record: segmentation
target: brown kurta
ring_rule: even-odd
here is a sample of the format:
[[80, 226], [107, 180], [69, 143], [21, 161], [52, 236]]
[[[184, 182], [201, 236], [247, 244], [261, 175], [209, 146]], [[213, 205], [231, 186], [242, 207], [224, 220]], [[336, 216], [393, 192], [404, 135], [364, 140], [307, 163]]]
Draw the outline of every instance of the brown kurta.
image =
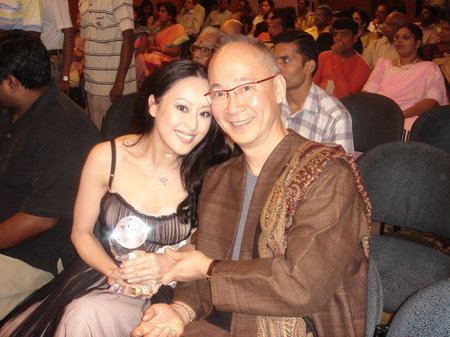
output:
[[[353, 175], [347, 163], [340, 160], [330, 162], [320, 175], [309, 187], [304, 199], [299, 203], [287, 235], [287, 249], [285, 254], [268, 259], [258, 259], [256, 246], [261, 212], [273, 185], [291, 158], [293, 153], [306, 139], [291, 132], [276, 147], [266, 162], [258, 178], [250, 205], [242, 242], [240, 261], [223, 261], [216, 265], [210, 284], [205, 280], [182, 284], [176, 288], [175, 299], [185, 302], [195, 310], [199, 319], [209, 314], [214, 306], [217, 310], [232, 312], [231, 336], [256, 336], [256, 316], [292, 316], [311, 317], [319, 336], [348, 337], [363, 336], [365, 332], [367, 280], [367, 261], [361, 245], [361, 240], [368, 227], [365, 205], [357, 189]], [[209, 171], [203, 185], [199, 206], [199, 228], [197, 232], [197, 248], [213, 259], [225, 260], [229, 258], [239, 222], [245, 186], [246, 159], [241, 155]]]

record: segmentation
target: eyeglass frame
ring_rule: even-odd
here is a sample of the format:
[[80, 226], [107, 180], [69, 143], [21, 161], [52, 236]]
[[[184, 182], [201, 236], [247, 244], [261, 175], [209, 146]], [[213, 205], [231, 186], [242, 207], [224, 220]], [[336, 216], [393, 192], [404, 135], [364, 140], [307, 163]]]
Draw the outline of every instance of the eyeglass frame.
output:
[[226, 100], [223, 102], [228, 102], [230, 97], [230, 92], [234, 92], [237, 89], [243, 86], [250, 85], [256, 85], [264, 82], [274, 78], [280, 74], [275, 74], [271, 76], [257, 81], [254, 81], [243, 83], [234, 87], [230, 89], [214, 90], [212, 90], [204, 94], [211, 106], [212, 104], [213, 106], [212, 100], [210, 97], [211, 94], [219, 92], [223, 92], [226, 93]]
[[[196, 45], [194, 42], [189, 48], [191, 53], [193, 54], [194, 52], [194, 48], [199, 50], [201, 55], [204, 56], [208, 56], [214, 53], [216, 49], [214, 48], [203, 46]], [[204, 49], [208, 50], [207, 54], [206, 54], [201, 50], [206, 50]]]

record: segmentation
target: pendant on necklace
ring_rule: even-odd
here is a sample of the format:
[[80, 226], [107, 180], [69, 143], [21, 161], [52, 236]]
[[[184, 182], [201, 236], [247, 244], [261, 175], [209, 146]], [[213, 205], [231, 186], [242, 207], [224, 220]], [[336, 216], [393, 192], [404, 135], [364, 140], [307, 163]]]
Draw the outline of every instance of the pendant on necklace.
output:
[[158, 179], [165, 187], [168, 181], [168, 178], [165, 176], [158, 176]]

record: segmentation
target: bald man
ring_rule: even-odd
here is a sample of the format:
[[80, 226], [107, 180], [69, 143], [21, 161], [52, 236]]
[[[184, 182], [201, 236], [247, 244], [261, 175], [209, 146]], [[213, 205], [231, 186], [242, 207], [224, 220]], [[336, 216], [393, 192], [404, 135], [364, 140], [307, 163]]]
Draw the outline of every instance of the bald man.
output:
[[233, 35], [238, 34], [242, 34], [243, 28], [243, 26], [241, 22], [237, 20], [233, 19], [228, 19], [230, 20], [227, 20], [221, 25], [220, 29], [223, 33]]

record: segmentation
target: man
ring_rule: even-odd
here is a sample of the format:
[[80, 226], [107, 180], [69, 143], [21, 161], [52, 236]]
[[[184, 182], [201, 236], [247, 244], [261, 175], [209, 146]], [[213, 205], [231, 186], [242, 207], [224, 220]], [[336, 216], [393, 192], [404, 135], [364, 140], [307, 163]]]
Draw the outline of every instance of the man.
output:
[[229, 19], [222, 23], [221, 27], [220, 25], [220, 30], [225, 34], [231, 34], [229, 35], [239, 34], [243, 34], [243, 26], [241, 22], [235, 19]]
[[87, 94], [87, 105], [90, 116], [97, 128], [101, 129], [103, 118], [108, 108], [122, 96], [136, 91], [136, 81], [132, 42], [134, 28], [132, 4], [132, 0], [106, 0], [102, 1], [80, 0], [79, 5], [81, 20], [81, 37], [85, 38], [84, 53], [84, 73], [86, 82], [85, 87]]
[[213, 26], [218, 28], [220, 27], [222, 23], [231, 18], [232, 14], [232, 12], [228, 10], [231, 0], [218, 0], [218, 9], [216, 10], [211, 11], [209, 15], [207, 17], [204, 23], [204, 26]]
[[378, 39], [371, 41], [368, 46], [364, 50], [362, 56], [371, 69], [375, 67], [376, 63], [380, 58], [393, 59], [398, 58], [398, 55], [393, 45], [393, 38], [396, 30], [407, 22], [405, 15], [397, 12], [393, 12], [389, 14], [381, 27], [384, 36]]
[[314, 15], [314, 26], [313, 26], [304, 30], [308, 33], [316, 40], [321, 33], [330, 32], [330, 26], [332, 21], [333, 15], [333, 11], [329, 6], [325, 5], [318, 6]]
[[236, 11], [232, 14], [231, 18], [240, 21], [245, 16], [252, 16], [252, 9], [248, 0], [239, 0], [237, 6]]
[[181, 24], [185, 28], [186, 34], [193, 37], [198, 35], [199, 31], [203, 24], [205, 17], [205, 10], [202, 6], [197, 3], [197, 0], [184, 0], [183, 7], [177, 17], [177, 23]]
[[318, 53], [316, 44], [313, 38], [307, 33], [295, 31], [287, 31], [274, 38], [275, 45], [273, 51], [282, 74], [286, 81], [286, 98], [283, 102], [281, 114], [284, 125], [288, 128], [292, 129], [305, 138], [323, 143], [335, 143], [341, 145], [347, 153], [354, 153], [351, 117], [345, 107], [334, 97], [330, 95], [313, 83], [312, 78], [317, 67]]
[[191, 45], [190, 49], [193, 57], [193, 61], [199, 62], [200, 63], [207, 67], [212, 56], [214, 52], [220, 45], [222, 36], [222, 32], [218, 28], [208, 26], [203, 29], [195, 42]]
[[33, 0], [2, 0], [0, 6], [0, 31], [18, 29], [28, 31], [38, 37], [42, 31], [42, 18], [40, 8], [40, 2]]
[[438, 37], [439, 31], [438, 26], [435, 22], [439, 20], [439, 13], [440, 11], [438, 7], [428, 5], [423, 8], [420, 17], [420, 22], [416, 23], [422, 30], [423, 34], [422, 43], [424, 45], [434, 44], [438, 42]]
[[179, 336], [188, 322], [197, 320], [185, 327], [184, 336], [281, 336], [288, 330], [290, 336], [310, 336], [314, 330], [318, 336], [357, 337], [364, 336], [365, 330], [367, 277], [367, 259], [360, 242], [367, 235], [368, 227], [367, 209], [359, 191], [364, 192], [355, 172], [350, 168], [344, 151], [311, 142], [293, 132], [287, 131], [282, 124], [279, 107], [285, 96], [285, 82], [272, 55], [265, 46], [248, 40], [228, 42], [214, 54], [209, 67], [210, 91], [207, 95], [215, 118], [221, 127], [244, 153], [209, 171], [204, 181], [198, 207], [199, 225], [195, 241], [197, 250], [186, 252], [166, 252], [178, 262], [161, 281], [166, 283], [173, 279], [188, 282], [176, 285], [173, 304], [155, 304], [146, 312], [140, 325], [132, 331], [132, 336], [150, 336], [161, 331], [167, 335]]
[[370, 69], [361, 56], [355, 51], [354, 46], [357, 40], [358, 25], [353, 19], [345, 17], [337, 19], [332, 26], [333, 45], [331, 46], [331, 50], [322, 52], [319, 56], [317, 71], [313, 79], [315, 83], [327, 92], [339, 99], [351, 94], [360, 92], [369, 77]]
[[52, 76], [58, 83], [60, 89], [67, 93], [70, 89], [69, 77], [73, 51], [75, 34], [71, 19], [67, 0], [41, 0], [41, 8], [43, 24], [43, 31], [41, 35], [41, 39], [47, 49], [50, 56], [52, 71]]
[[314, 15], [310, 10], [310, 1], [308, 0], [298, 0], [297, 3], [297, 16], [295, 22], [295, 29], [300, 31], [304, 31], [304, 30], [313, 26], [314, 24]]
[[390, 13], [386, 4], [379, 4], [376, 9], [375, 14], [375, 18], [369, 24], [367, 28], [370, 31], [375, 33], [382, 34], [381, 27], [387, 17], [387, 15]]
[[271, 40], [281, 33], [289, 29], [295, 29], [295, 18], [294, 20], [295, 12], [293, 7], [286, 7], [284, 8], [275, 8], [273, 11], [273, 16], [269, 19], [268, 24], [268, 30]]
[[72, 210], [82, 165], [90, 149], [98, 141], [98, 132], [83, 110], [57, 89], [56, 84], [51, 82], [50, 61], [46, 49], [40, 40], [22, 31], [9, 31], [0, 35], [0, 106], [4, 107], [0, 112], [0, 264], [2, 268], [0, 275], [0, 320], [12, 309], [32, 292], [46, 283], [57, 273], [57, 262], [60, 258], [65, 266], [76, 256], [69, 238], [72, 224]]

